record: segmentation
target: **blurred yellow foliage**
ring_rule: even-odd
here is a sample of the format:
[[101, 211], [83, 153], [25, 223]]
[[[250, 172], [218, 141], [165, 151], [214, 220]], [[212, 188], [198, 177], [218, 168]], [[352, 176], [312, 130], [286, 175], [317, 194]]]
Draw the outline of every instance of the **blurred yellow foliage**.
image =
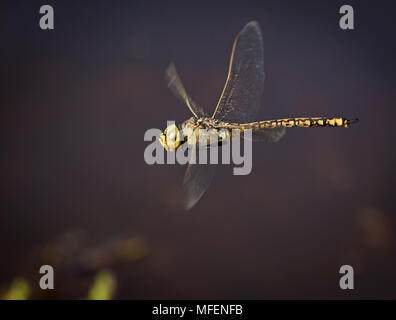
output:
[[88, 297], [89, 300], [111, 300], [113, 296], [116, 289], [116, 279], [113, 273], [107, 270], [103, 270], [98, 272], [94, 280], [92, 285], [89, 290]]
[[24, 279], [22, 278], [15, 278], [11, 284], [10, 288], [1, 296], [2, 301], [3, 300], [27, 300], [30, 296], [31, 291], [29, 283]]

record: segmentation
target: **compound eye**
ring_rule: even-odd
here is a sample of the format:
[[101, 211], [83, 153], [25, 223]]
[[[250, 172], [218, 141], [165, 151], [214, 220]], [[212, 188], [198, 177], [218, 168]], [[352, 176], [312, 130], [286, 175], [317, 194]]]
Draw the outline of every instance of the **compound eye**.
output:
[[172, 140], [177, 140], [178, 136], [178, 127], [177, 129], [176, 125], [172, 125], [166, 129], [167, 133], [167, 135], [166, 133], [167, 139]]
[[179, 130], [175, 124], [168, 126], [166, 132], [167, 130], [166, 137], [166, 142], [169, 151], [176, 151], [181, 144], [180, 138], [181, 139], [180, 135]]
[[168, 139], [173, 140], [175, 139], [175, 131], [173, 130], [169, 132], [167, 136], [168, 136]]

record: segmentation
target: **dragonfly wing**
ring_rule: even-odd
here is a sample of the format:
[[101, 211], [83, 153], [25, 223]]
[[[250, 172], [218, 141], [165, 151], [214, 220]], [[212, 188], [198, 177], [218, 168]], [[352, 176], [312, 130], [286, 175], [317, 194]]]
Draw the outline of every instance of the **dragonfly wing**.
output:
[[262, 37], [259, 25], [255, 20], [245, 25], [236, 38], [232, 50], [227, 80], [221, 96], [219, 100], [212, 118], [229, 122], [240, 123], [251, 122], [255, 120], [260, 104], [264, 81], [264, 65]]
[[[183, 183], [184, 205], [185, 209], [188, 210], [192, 208], [200, 199], [204, 194], [209, 187], [214, 177], [217, 166], [212, 164], [199, 164], [196, 156], [196, 152], [193, 152], [192, 157], [194, 157], [194, 161], [191, 158], [185, 173]], [[196, 161], [196, 164], [190, 163]]]
[[[284, 135], [286, 131], [287, 130], [283, 127], [278, 127], [280, 128], [272, 128], [257, 130], [253, 130], [252, 133], [251, 140], [254, 141], [259, 141], [271, 143], [278, 142]], [[244, 139], [249, 139], [244, 135], [242, 134]]]
[[247, 140], [267, 142], [271, 143], [279, 141], [283, 137], [286, 132], [286, 128], [284, 127], [265, 128], [261, 129], [251, 129], [251, 136], [245, 135], [246, 126], [241, 125], [237, 124], [226, 124], [224, 125], [219, 125], [215, 128], [228, 130], [229, 131], [233, 130], [232, 135], [233, 138], [240, 136]]
[[168, 86], [175, 96], [181, 101], [185, 103], [196, 118], [207, 117], [207, 116], [203, 109], [196, 103], [195, 103], [187, 93], [173, 63], [171, 63], [167, 69], [165, 75], [166, 80]]

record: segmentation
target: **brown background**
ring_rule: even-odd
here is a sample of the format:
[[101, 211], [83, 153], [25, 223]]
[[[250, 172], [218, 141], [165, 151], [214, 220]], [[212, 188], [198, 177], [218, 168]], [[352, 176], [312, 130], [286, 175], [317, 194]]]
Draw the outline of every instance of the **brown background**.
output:
[[[43, 249], [65, 237], [72, 238], [79, 254], [87, 248], [100, 248], [120, 237], [138, 237], [148, 252], [134, 262], [111, 261], [103, 264], [114, 272], [118, 282], [115, 298], [396, 298], [395, 249], [394, 161], [395, 75], [394, 7], [391, 2], [348, 1], [355, 7], [355, 31], [341, 31], [338, 24], [341, 1], [283, 1], [200, 2], [50, 1], [55, 10], [55, 31], [41, 31], [38, 25], [40, 1], [7, 1], [1, 3], [0, 32], [2, 43], [0, 54], [1, 113], [0, 118], [0, 285], [6, 286], [17, 276], [27, 277], [35, 285], [40, 264], [47, 263]], [[150, 128], [163, 128], [168, 120], [182, 121], [190, 116], [187, 109], [172, 96], [164, 83], [164, 71], [170, 61], [174, 61], [191, 96], [210, 111], [214, 108], [224, 83], [233, 39], [244, 24], [254, 19], [260, 23], [264, 41], [266, 78], [260, 119], [302, 116], [342, 116], [361, 119], [359, 124], [349, 129], [290, 129], [278, 144], [254, 144], [253, 173], [247, 176], [232, 176], [231, 166], [221, 168], [207, 194], [189, 214], [182, 211], [180, 189], [184, 168], [178, 165], [146, 166], [142, 154], [148, 143], [143, 141], [144, 132]], [[86, 293], [91, 274], [82, 272], [73, 252], [56, 267], [56, 290], [48, 298], [78, 298]], [[338, 286], [340, 265], [351, 264], [355, 270], [355, 291], [343, 292]], [[56, 248], [65, 256], [69, 246], [68, 241]]]

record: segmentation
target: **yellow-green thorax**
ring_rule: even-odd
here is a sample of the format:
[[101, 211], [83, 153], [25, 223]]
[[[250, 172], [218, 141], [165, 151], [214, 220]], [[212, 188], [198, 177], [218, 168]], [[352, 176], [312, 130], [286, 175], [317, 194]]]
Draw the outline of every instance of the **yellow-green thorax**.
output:
[[167, 151], [174, 152], [184, 143], [191, 145], [196, 145], [205, 146], [214, 145], [229, 139], [231, 138], [231, 131], [228, 129], [219, 127], [219, 124], [226, 124], [210, 118], [196, 118], [192, 117], [184, 122], [179, 126], [171, 123], [158, 138], [161, 144]]

